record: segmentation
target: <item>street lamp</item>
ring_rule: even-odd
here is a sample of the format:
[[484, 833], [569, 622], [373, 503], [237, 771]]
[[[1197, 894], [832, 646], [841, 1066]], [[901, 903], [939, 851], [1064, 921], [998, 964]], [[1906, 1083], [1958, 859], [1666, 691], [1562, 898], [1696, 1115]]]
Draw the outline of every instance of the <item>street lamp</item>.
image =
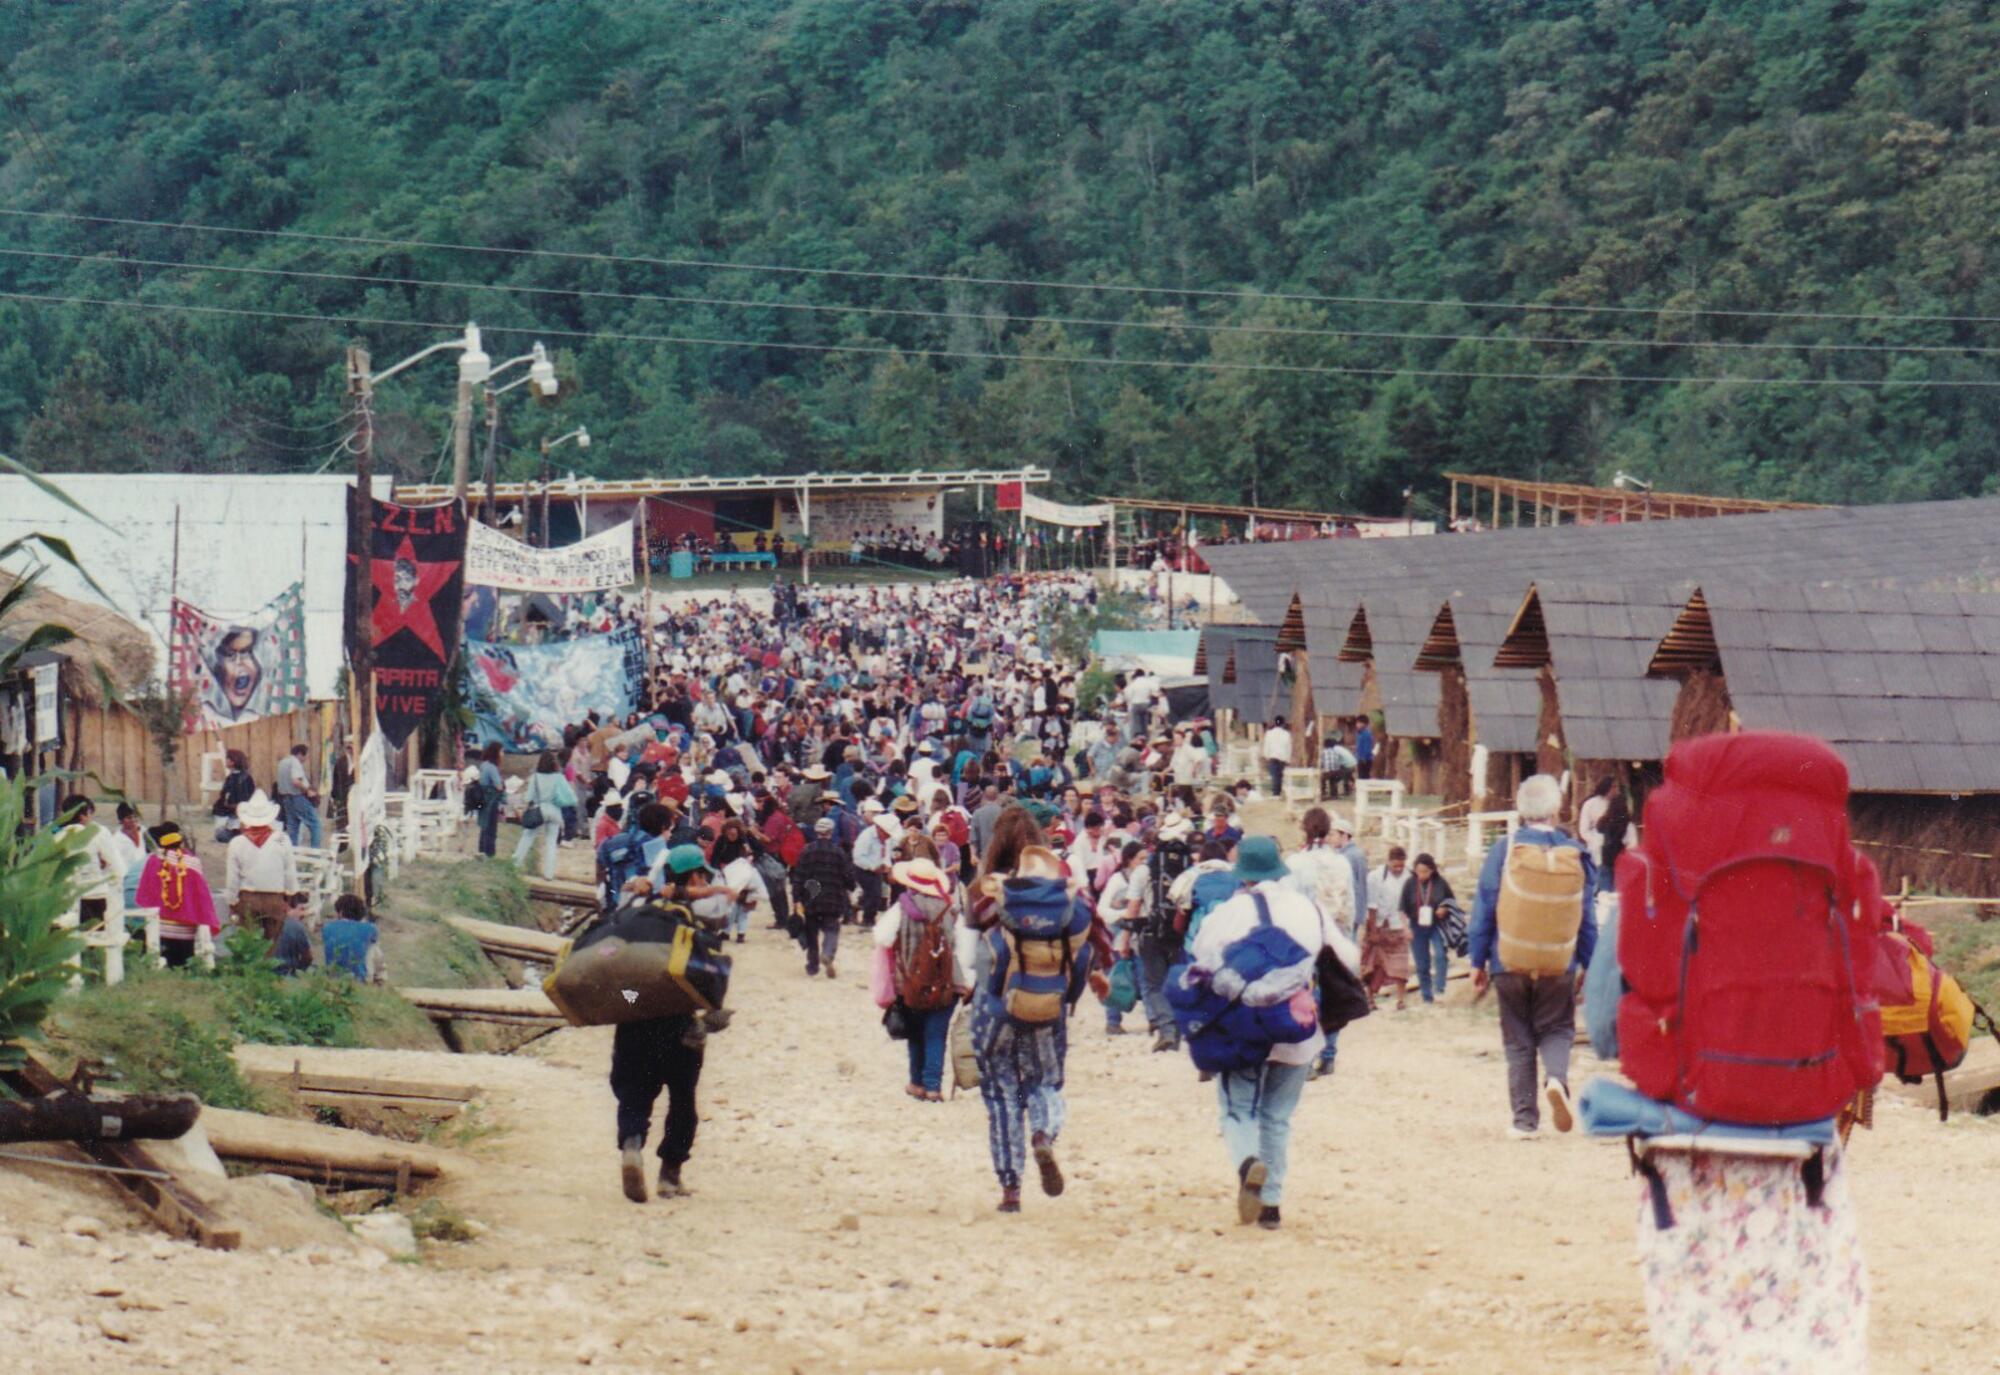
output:
[[[536, 397], [546, 402], [554, 400], [561, 393], [561, 383], [544, 346], [538, 341], [528, 353], [491, 367], [486, 376], [482, 402], [487, 434], [483, 474], [485, 488], [481, 516], [489, 523], [497, 522], [498, 516], [496, 485], [498, 410], [497, 398], [525, 384], [531, 386]], [[527, 374], [496, 388], [493, 383], [501, 374], [524, 364], [528, 366]]]
[[348, 608], [349, 639], [353, 647], [354, 679], [359, 707], [356, 740], [365, 745], [373, 715], [372, 671], [373, 661], [370, 609], [371, 586], [365, 574], [373, 543], [372, 462], [372, 400], [375, 386], [433, 355], [450, 350], [459, 351], [457, 403], [454, 418], [455, 461], [454, 474], [457, 496], [465, 497], [470, 445], [471, 388], [482, 384], [490, 373], [491, 359], [484, 351], [478, 326], [468, 323], [461, 337], [440, 341], [379, 372], [372, 369], [369, 352], [362, 346], [350, 346], [347, 353], [348, 392], [354, 401], [357, 420], [355, 519], [350, 521], [350, 556], [364, 575], [352, 578], [352, 599]]
[[587, 427], [580, 427], [553, 439], [544, 438], [540, 446], [542, 465], [541, 482], [543, 495], [540, 546], [546, 548], [550, 542], [551, 475], [550, 453], [564, 443], [574, 441], [579, 449], [588, 449], [592, 442]]
[[1653, 490], [1653, 484], [1639, 479], [1621, 470], [1614, 474], [1612, 485], [1616, 488], [1635, 490], [1642, 494], [1642, 520], [1650, 520], [1650, 501]]

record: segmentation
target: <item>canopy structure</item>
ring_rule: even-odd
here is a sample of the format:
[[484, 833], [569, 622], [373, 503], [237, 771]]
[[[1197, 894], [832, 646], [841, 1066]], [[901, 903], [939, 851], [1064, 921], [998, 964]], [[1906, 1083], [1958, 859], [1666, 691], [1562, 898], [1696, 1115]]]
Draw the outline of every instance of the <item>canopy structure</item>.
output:
[[[1448, 472], [1444, 475], [1451, 485], [1450, 515], [1454, 528], [1460, 520], [1462, 487], [1468, 503], [1465, 508], [1468, 518], [1479, 520], [1483, 500], [1490, 497], [1490, 525], [1554, 525], [1566, 518], [1577, 523], [1593, 524], [1676, 519], [1826, 508], [1812, 504], [1671, 492], [1656, 492], [1643, 487], [1605, 487]], [[1507, 518], [1510, 500], [1512, 521]]]

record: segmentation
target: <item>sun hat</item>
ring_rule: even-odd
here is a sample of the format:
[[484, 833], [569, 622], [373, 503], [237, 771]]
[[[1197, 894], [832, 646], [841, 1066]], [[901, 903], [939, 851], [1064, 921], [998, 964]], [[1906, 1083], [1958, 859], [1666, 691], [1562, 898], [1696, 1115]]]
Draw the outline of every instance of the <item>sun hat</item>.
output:
[[1342, 813], [1329, 811], [1328, 815], [1330, 831], [1342, 833], [1351, 837], [1356, 834], [1353, 824]]
[[901, 820], [893, 814], [879, 811], [871, 817], [873, 825], [886, 837], [893, 838], [899, 834], [902, 828]]
[[279, 820], [281, 813], [279, 806], [269, 798], [263, 789], [257, 789], [249, 799], [237, 806], [235, 814], [238, 821], [245, 827], [264, 827], [272, 825]]
[[1067, 879], [1068, 871], [1062, 859], [1052, 850], [1043, 846], [1030, 846], [1023, 849], [1017, 861], [1013, 877], [1019, 879]]
[[804, 780], [819, 782], [827, 781], [831, 776], [830, 771], [819, 765], [814, 765], [804, 770], [801, 776]]
[[1192, 825], [1184, 815], [1174, 812], [1161, 821], [1158, 831], [1158, 839], [1168, 842], [1186, 839], [1193, 831]]
[[823, 816], [814, 823], [814, 830], [816, 834], [830, 836], [836, 831], [836, 823], [832, 817]]
[[1249, 884], [1285, 878], [1291, 872], [1281, 858], [1276, 840], [1271, 836], [1253, 835], [1244, 838], [1238, 843], [1236, 863], [1231, 871], [1232, 878], [1241, 883]]
[[919, 857], [891, 866], [890, 877], [893, 882], [918, 893], [946, 900], [952, 896], [946, 875], [936, 865], [926, 858]]
[[919, 805], [914, 797], [904, 794], [896, 798], [892, 804], [892, 810], [897, 813], [907, 815], [919, 811]]
[[666, 857], [668, 869], [678, 877], [706, 870], [709, 866], [709, 861], [697, 844], [683, 844], [670, 848]]
[[872, 817], [883, 811], [882, 804], [876, 799], [871, 797], [862, 800], [858, 806], [858, 810], [861, 815], [867, 817]]
[[623, 805], [624, 799], [620, 791], [615, 788], [610, 788], [603, 796], [599, 804], [600, 809]]

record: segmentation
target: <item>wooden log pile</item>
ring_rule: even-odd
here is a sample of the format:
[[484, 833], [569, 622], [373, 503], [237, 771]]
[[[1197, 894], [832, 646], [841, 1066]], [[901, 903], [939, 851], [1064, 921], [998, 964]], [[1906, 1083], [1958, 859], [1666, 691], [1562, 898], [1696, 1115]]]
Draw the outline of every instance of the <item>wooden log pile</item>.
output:
[[200, 1115], [202, 1103], [192, 1095], [146, 1095], [126, 1097], [59, 1092], [47, 1095], [0, 1102], [0, 1142], [53, 1141], [87, 1141], [128, 1139], [173, 1140], [185, 1135]]

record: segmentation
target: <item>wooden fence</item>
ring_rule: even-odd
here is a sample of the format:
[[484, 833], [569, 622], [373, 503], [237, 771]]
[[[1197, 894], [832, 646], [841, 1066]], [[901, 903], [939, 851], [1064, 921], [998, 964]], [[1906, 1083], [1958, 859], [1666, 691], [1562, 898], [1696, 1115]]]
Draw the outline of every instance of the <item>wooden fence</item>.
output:
[[273, 787], [278, 764], [294, 744], [305, 743], [313, 749], [309, 762], [313, 777], [324, 792], [329, 774], [334, 723], [333, 703], [317, 703], [280, 717], [266, 718], [238, 726], [182, 737], [180, 754], [164, 777], [158, 751], [142, 720], [125, 708], [74, 706], [75, 746], [67, 762], [98, 780], [88, 790], [122, 793], [151, 811], [164, 801], [170, 807], [206, 806], [212, 799], [213, 779], [204, 787], [203, 755], [235, 748], [247, 753], [253, 778], [268, 791]]

